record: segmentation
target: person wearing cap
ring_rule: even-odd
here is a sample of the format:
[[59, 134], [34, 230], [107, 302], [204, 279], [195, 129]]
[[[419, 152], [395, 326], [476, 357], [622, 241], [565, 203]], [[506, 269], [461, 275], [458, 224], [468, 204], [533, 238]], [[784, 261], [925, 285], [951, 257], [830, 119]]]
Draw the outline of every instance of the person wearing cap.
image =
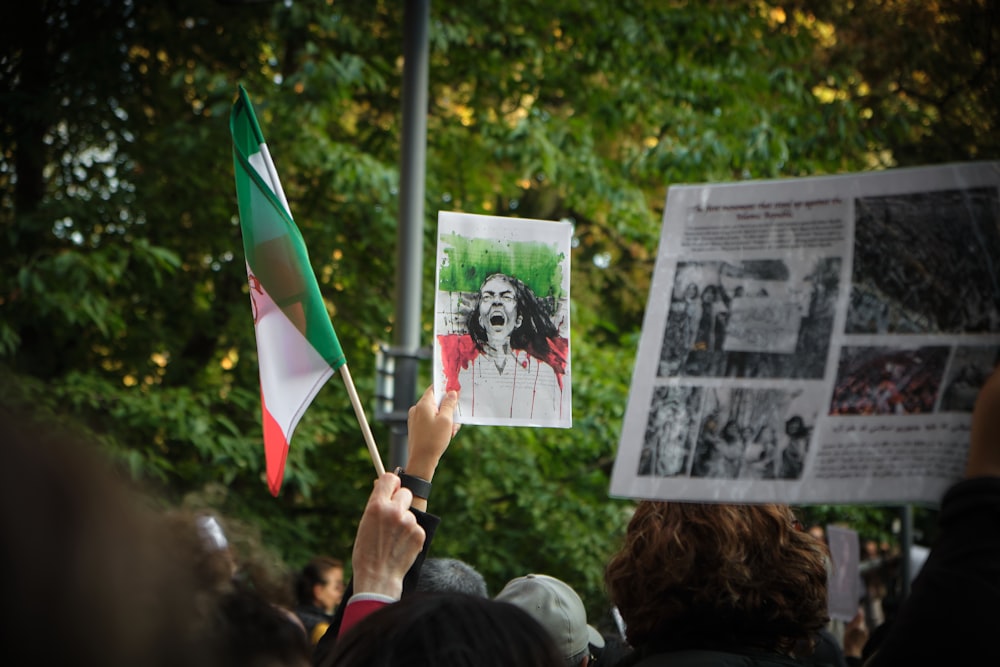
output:
[[546, 629], [556, 642], [567, 667], [587, 667], [591, 659], [591, 646], [598, 649], [604, 646], [604, 640], [598, 631], [587, 623], [586, 612], [581, 598], [567, 583], [550, 576], [539, 574], [529, 574], [510, 580], [494, 600], [510, 603], [526, 611]]

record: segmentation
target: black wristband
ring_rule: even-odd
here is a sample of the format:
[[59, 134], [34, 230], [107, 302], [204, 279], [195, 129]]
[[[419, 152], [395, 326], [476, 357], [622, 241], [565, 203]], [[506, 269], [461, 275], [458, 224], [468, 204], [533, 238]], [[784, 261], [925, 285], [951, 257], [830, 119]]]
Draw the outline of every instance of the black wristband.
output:
[[431, 482], [418, 477], [406, 474], [402, 468], [397, 468], [395, 472], [399, 477], [401, 482], [401, 486], [410, 490], [415, 497], [427, 500], [430, 494], [432, 486]]

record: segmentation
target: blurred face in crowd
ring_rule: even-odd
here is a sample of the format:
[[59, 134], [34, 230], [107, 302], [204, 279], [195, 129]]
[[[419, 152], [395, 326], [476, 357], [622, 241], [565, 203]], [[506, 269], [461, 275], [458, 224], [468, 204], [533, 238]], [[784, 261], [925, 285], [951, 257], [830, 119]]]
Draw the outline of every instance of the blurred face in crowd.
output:
[[314, 593], [318, 607], [325, 609], [328, 613], [332, 613], [341, 600], [344, 590], [344, 573], [342, 568], [331, 568], [324, 573], [325, 583], [314, 585]]

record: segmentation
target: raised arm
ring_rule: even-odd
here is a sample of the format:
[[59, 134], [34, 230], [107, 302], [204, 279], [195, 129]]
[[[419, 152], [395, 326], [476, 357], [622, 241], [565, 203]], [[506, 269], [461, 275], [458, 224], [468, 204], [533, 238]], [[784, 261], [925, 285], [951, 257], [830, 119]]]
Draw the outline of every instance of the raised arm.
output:
[[[458, 401], [458, 394], [454, 391], [448, 392], [442, 400], [440, 406], [436, 404], [433, 387], [428, 387], [417, 403], [408, 412], [408, 433], [409, 459], [405, 468], [405, 474], [431, 483], [438, 464], [458, 428], [453, 419], [453, 413]], [[414, 495], [412, 506], [416, 510], [427, 511], [427, 499]]]
[[[419, 576], [419, 570], [439, 521], [437, 517], [426, 513], [427, 499], [413, 496], [413, 492], [403, 487], [401, 478], [388, 472], [377, 480], [360, 525], [355, 543], [352, 561], [354, 572], [328, 631], [318, 644], [314, 653], [314, 665], [325, 664], [337, 636], [348, 629], [378, 606], [400, 598], [404, 591], [412, 591]], [[457, 392], [449, 392], [438, 407], [434, 399], [433, 389], [429, 388], [410, 410], [408, 419], [410, 455], [405, 475], [423, 480], [429, 485], [438, 464], [458, 428], [453, 421], [453, 414], [458, 398]], [[419, 536], [414, 554], [410, 553], [415, 536]]]
[[352, 553], [353, 578], [345, 591], [346, 602], [342, 601], [326, 633], [319, 641], [313, 655], [313, 665], [326, 665], [336, 638], [375, 610], [400, 599], [404, 589], [404, 581], [413, 568], [425, 545], [427, 534], [410, 508], [412, 493], [401, 486], [399, 477], [392, 473], [385, 473], [377, 479], [359, 525]]
[[400, 486], [399, 477], [387, 472], [377, 479], [359, 525], [352, 553], [354, 588], [357, 593], [373, 594], [399, 599], [401, 595], [403, 578], [420, 552], [425, 538], [425, 532], [409, 509], [412, 498], [411, 492]]

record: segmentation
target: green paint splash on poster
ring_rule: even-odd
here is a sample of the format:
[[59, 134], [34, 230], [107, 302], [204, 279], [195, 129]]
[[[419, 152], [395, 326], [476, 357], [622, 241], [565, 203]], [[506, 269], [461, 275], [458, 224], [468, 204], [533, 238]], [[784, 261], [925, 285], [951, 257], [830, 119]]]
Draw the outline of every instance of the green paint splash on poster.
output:
[[471, 238], [452, 233], [443, 235], [440, 241], [446, 244], [444, 251], [446, 258], [439, 270], [439, 290], [473, 292], [478, 290], [487, 276], [496, 273], [502, 273], [516, 277], [526, 284], [539, 297], [563, 298], [563, 267], [566, 257], [555, 244], [547, 244], [536, 241], [506, 241], [495, 239]]

